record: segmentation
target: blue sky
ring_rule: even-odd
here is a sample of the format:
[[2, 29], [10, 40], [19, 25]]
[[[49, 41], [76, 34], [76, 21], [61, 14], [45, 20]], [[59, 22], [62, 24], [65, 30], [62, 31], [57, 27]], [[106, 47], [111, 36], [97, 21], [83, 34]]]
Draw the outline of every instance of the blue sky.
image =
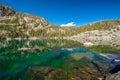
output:
[[49, 21], [50, 23], [54, 24], [59, 25], [63, 24], [64, 26], [67, 22], [70, 26], [70, 24], [73, 24], [77, 26], [85, 24], [92, 22], [95, 22], [100, 20], [113, 19], [120, 19], [120, 0], [0, 0], [0, 3], [3, 4], [10, 6], [15, 10], [21, 12], [27, 13], [34, 14], [38, 16], [42, 17]]

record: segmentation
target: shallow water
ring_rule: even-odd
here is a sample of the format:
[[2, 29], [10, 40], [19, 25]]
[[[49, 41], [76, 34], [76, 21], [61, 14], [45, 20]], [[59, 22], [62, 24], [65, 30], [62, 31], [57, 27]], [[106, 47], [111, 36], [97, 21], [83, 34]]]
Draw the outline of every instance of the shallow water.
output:
[[[73, 69], [79, 68], [77, 69], [81, 68], [83, 70], [89, 67], [91, 70], [94, 69], [100, 74], [107, 74], [118, 65], [120, 64], [120, 55], [118, 54], [103, 54], [94, 52], [81, 48], [76, 48], [81, 46], [78, 45], [78, 42], [75, 42], [70, 46], [71, 41], [60, 41], [50, 40], [45, 41], [41, 40], [33, 41], [29, 41], [25, 40], [27, 41], [1, 41], [0, 52], [0, 80], [15, 80], [19, 79], [19, 78], [24, 80], [25, 76], [26, 78], [25, 74], [27, 70], [30, 66], [35, 66], [50, 67], [57, 68], [70, 71], [71, 73]], [[17, 50], [21, 48], [46, 48], [46, 50], [40, 51], [37, 50], [33, 51], [22, 51], [20, 52]], [[75, 45], [75, 49], [74, 47]]]

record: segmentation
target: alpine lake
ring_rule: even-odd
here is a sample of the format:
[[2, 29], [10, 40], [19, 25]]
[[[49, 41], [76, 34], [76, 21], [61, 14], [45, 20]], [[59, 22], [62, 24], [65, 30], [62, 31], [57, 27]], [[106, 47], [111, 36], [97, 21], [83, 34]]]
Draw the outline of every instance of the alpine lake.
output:
[[116, 53], [110, 54], [112, 53], [107, 54], [91, 51], [83, 47], [83, 45], [78, 42], [73, 41], [69, 40], [62, 40], [64, 39], [56, 40], [52, 39], [48, 39], [46, 40], [0, 40], [0, 80], [97, 80], [104, 79], [107, 75], [115, 73], [119, 71], [120, 69], [120, 54], [114, 54]]

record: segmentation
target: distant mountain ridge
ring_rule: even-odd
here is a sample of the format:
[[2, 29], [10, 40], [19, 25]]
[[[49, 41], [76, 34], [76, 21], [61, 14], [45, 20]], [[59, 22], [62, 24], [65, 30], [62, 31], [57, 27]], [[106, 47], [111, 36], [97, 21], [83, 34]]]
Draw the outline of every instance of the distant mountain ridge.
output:
[[43, 18], [35, 16], [35, 15], [20, 13], [15, 11], [11, 8], [7, 6], [3, 5], [0, 4], [0, 37], [1, 39], [8, 38], [26, 38], [28, 39], [33, 38], [42, 39], [46, 38], [55, 39], [68, 39], [81, 42], [82, 43], [87, 43], [85, 42], [91, 43], [95, 45], [110, 45], [110, 44], [114, 45], [118, 47], [120, 46], [120, 40], [119, 42], [120, 36], [120, 20], [109, 20], [101, 21], [89, 24], [83, 25], [85, 26], [75, 27], [61, 27], [51, 24]]

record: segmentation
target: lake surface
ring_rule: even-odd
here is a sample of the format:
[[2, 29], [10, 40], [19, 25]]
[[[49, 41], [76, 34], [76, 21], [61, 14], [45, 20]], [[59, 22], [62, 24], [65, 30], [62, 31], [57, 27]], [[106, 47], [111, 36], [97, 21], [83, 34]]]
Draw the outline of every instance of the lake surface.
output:
[[[72, 41], [62, 40], [20, 40], [22, 41], [13, 40], [9, 41], [1, 40], [0, 43], [0, 80], [92, 80], [96, 79], [103, 78], [108, 74], [111, 73], [115, 73], [119, 71], [120, 69], [120, 54], [107, 54], [99, 53], [87, 50], [82, 47], [80, 43]], [[60, 72], [64, 74], [65, 75], [60, 74]]]

